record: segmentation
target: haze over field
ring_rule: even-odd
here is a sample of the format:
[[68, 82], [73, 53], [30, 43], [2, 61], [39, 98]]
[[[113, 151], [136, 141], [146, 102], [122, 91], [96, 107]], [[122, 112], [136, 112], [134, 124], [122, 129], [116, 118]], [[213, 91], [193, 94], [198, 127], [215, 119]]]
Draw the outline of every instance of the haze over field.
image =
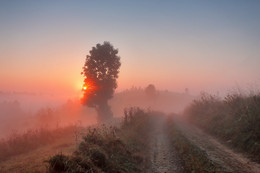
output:
[[[260, 27], [260, 3], [256, 1], [179, 1], [164, 1], [160, 2], [154, 1], [114, 1], [93, 1], [46, 1], [42, 2], [30, 1], [0, 1], [0, 20], [1, 24], [0, 31], [0, 101], [1, 105], [12, 104], [16, 101], [27, 116], [32, 116], [43, 108], [60, 109], [69, 99], [76, 103], [82, 96], [82, 89], [84, 77], [80, 75], [86, 56], [94, 45], [108, 41], [118, 49], [122, 64], [119, 70], [118, 87], [115, 91], [116, 95], [110, 102], [115, 116], [122, 115], [124, 107], [140, 105], [146, 108], [151, 107], [168, 112], [180, 112], [197, 95], [202, 91], [209, 92], [223, 96], [234, 88], [258, 90], [260, 82], [260, 65], [260, 37], [259, 33]], [[149, 84], [153, 84], [159, 94], [156, 101], [148, 103], [143, 91]], [[1, 116], [7, 115], [2, 111]]]

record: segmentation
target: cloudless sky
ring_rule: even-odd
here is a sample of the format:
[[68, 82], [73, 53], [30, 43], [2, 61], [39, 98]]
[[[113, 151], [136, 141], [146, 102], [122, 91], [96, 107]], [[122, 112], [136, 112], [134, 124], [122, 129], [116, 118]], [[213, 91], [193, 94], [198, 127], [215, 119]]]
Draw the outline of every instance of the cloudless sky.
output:
[[117, 0], [76, 1], [54, 0], [47, 1], [19, 0], [0, 0], [0, 90], [5, 91], [59, 92], [65, 93], [69, 96], [79, 92], [83, 83], [83, 79], [80, 74], [86, 56], [91, 48], [98, 43], [109, 41], [118, 49], [122, 64], [118, 80], [119, 92], [134, 85], [144, 87], [151, 83], [159, 89], [166, 89], [174, 91], [183, 92], [185, 88], [189, 88], [192, 93], [196, 94], [202, 90], [212, 92], [225, 92], [235, 86], [246, 87], [250, 86], [259, 87], [260, 81], [260, 1], [254, 0], [189, 0], [170, 1], [148, 0], [144, 1], [134, 0], [129, 1]]

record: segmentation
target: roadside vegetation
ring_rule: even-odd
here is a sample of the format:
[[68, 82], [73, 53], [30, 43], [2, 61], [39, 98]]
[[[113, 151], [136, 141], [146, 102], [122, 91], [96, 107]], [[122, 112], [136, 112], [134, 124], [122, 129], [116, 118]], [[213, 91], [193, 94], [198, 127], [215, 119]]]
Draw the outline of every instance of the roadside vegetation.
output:
[[151, 127], [149, 119], [149, 114], [138, 108], [130, 108], [124, 110], [124, 118], [122, 123], [119, 127], [102, 125], [94, 128], [89, 128], [87, 134], [83, 137], [83, 141], [78, 146], [77, 150], [71, 155], [63, 155], [62, 153], [55, 155], [48, 160], [48, 173], [65, 172], [75, 173], [84, 172], [91, 172], [95, 173], [104, 172], [110, 173], [133, 172], [144, 172], [149, 164], [147, 144], [149, 140], [147, 136]]
[[249, 157], [258, 162], [260, 162], [260, 93], [245, 96], [241, 94], [232, 94], [228, 95], [223, 99], [213, 95], [203, 94], [200, 99], [195, 100], [185, 111], [185, 115], [188, 119], [190, 121], [195, 124], [201, 128], [205, 131], [219, 138], [227, 144], [233, 148], [239, 151], [246, 153]]
[[214, 163], [209, 159], [208, 158], [207, 152], [195, 144], [193, 144], [190, 140], [186, 138], [178, 128], [177, 129], [175, 123], [172, 118], [173, 117], [169, 117], [167, 120], [167, 124], [166, 124], [168, 135], [171, 141], [172, 141], [172, 145], [176, 150], [184, 165], [185, 169], [189, 172], [199, 172], [203, 173], [210, 172], [223, 172], [223, 171], [220, 165], [216, 165], [216, 163]]
[[30, 129], [23, 133], [14, 132], [7, 138], [0, 140], [0, 162], [8, 159], [13, 156], [19, 155], [25, 153], [30, 152], [38, 148], [47, 144], [53, 143], [56, 140], [69, 134], [73, 134], [74, 132], [78, 130], [79, 127], [75, 126], [70, 126], [62, 128], [57, 128], [53, 130], [45, 129], [44, 128], [38, 129]]

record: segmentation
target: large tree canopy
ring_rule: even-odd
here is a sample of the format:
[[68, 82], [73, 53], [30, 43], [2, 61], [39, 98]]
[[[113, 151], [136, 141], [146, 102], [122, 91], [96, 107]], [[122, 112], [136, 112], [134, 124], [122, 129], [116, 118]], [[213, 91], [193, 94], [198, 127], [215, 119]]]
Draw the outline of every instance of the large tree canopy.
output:
[[118, 50], [113, 47], [109, 42], [105, 42], [102, 44], [97, 44], [95, 48], [94, 46], [86, 57], [85, 63], [83, 67], [83, 74], [85, 78], [84, 81], [83, 92], [84, 96], [83, 99], [83, 103], [88, 106], [96, 108], [101, 119], [107, 116], [111, 117], [112, 113], [109, 106], [108, 107], [107, 101], [113, 97], [114, 92], [117, 87], [117, 83], [116, 79], [118, 78], [119, 69], [121, 65], [120, 61], [120, 57], [118, 55]]

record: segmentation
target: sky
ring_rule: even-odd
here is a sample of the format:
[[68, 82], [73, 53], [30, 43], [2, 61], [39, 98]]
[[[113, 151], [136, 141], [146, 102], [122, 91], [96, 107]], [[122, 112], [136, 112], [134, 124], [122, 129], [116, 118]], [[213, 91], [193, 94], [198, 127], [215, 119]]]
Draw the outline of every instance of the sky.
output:
[[73, 97], [80, 92], [83, 82], [83, 78], [80, 74], [86, 57], [93, 46], [108, 40], [119, 50], [122, 65], [120, 69], [117, 92], [136, 86], [145, 87], [149, 84], [154, 84], [157, 89], [182, 92], [188, 87], [191, 93], [197, 94], [202, 91], [223, 93], [235, 87], [250, 88], [256, 88], [260, 86], [260, 1], [254, 0], [174, 0], [170, 1], [148, 0], [141, 1], [137, 0], [86, 1], [54, 0], [37, 1], [29, 0], [0, 0], [0, 91], [18, 91], [68, 94], [67, 97]]

